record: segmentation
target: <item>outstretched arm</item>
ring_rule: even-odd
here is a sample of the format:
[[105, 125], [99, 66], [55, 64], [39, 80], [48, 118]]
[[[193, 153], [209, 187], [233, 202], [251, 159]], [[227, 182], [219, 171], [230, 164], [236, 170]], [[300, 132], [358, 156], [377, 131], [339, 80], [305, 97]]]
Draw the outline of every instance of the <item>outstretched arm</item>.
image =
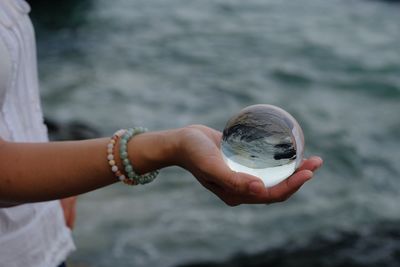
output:
[[[293, 176], [274, 187], [266, 189], [259, 178], [250, 175], [231, 171], [224, 162], [219, 151], [221, 133], [205, 126], [195, 125], [186, 128], [140, 134], [131, 139], [128, 145], [129, 157], [137, 173], [143, 173], [169, 166], [178, 165], [190, 171], [199, 181], [202, 185], [214, 193], [226, 203], [232, 206], [244, 203], [270, 203], [284, 200], [298, 190], [302, 184], [311, 178], [314, 170], [322, 164], [322, 159], [314, 158], [305, 161], [302, 166]], [[109, 138], [102, 138], [90, 140], [41, 143], [14, 143], [1, 141], [0, 148], [0, 202], [13, 203], [21, 203], [59, 199], [87, 192], [116, 182], [106, 159], [106, 149]], [[122, 170], [121, 162], [117, 156], [117, 163]]]
[[[69, 141], [42, 143], [17, 143], [1, 141], [0, 148], [0, 202], [17, 203], [43, 201], [63, 198], [87, 192], [113, 183], [117, 181], [110, 169], [107, 159], [107, 144], [110, 138], [100, 138], [81, 141]], [[167, 166], [169, 162], [168, 154], [173, 145], [174, 130], [169, 131], [145, 133], [134, 137], [129, 143], [130, 158], [135, 164], [138, 171], [145, 172]], [[121, 163], [117, 162], [122, 170]]]

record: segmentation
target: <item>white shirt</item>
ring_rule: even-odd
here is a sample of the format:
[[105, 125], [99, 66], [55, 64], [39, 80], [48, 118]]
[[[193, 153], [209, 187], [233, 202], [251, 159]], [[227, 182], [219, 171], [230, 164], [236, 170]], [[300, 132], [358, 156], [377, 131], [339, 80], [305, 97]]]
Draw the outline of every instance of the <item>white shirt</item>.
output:
[[[10, 141], [29, 142], [48, 142], [47, 129], [43, 122], [43, 118], [38, 89], [36, 54], [35, 42], [33, 28], [28, 15], [31, 7], [23, 0], [0, 0], [0, 138]], [[69, 253], [75, 249], [70, 230], [66, 227], [59, 200], [32, 204], [26, 204], [10, 208], [0, 208], [0, 267], [56, 267], [65, 260]]]

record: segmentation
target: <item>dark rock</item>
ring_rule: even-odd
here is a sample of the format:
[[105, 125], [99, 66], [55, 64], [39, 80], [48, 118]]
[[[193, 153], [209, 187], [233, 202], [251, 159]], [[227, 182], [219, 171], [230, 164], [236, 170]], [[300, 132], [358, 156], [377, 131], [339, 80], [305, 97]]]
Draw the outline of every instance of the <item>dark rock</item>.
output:
[[214, 262], [210, 261], [180, 265], [180, 267], [262, 267], [266, 266], [281, 267], [396, 267], [400, 266], [400, 222], [383, 222], [371, 227], [360, 229], [356, 232], [345, 232], [347, 231], [327, 233], [317, 236], [305, 244], [289, 244], [278, 248], [270, 249], [260, 253], [252, 254], [238, 254], [224, 262]]
[[56, 1], [52, 0], [28, 0], [28, 3], [31, 5], [32, 9], [31, 15], [36, 25], [48, 29], [53, 30], [57, 30], [61, 29], [65, 27], [76, 27], [84, 23], [86, 19], [86, 15], [88, 11], [90, 11], [92, 4], [92, 0], [60, 0]]
[[78, 121], [60, 122], [50, 119], [46, 117], [44, 121], [47, 126], [49, 135], [49, 139], [53, 141], [72, 140], [80, 140], [96, 138], [100, 137], [101, 135], [100, 131], [96, 129], [92, 126], [87, 123]]

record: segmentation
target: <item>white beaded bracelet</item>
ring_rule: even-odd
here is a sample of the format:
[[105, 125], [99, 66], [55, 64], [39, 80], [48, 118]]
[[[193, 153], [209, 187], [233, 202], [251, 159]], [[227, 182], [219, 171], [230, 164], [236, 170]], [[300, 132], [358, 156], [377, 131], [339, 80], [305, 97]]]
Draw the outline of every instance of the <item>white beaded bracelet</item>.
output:
[[119, 139], [125, 134], [126, 130], [125, 129], [121, 129], [117, 131], [116, 131], [110, 139], [109, 143], [107, 145], [107, 161], [111, 168], [111, 170], [118, 180], [130, 185], [136, 185], [137, 183], [133, 180], [127, 178], [119, 169], [116, 163], [115, 158], [115, 147], [117, 143], [118, 139]]

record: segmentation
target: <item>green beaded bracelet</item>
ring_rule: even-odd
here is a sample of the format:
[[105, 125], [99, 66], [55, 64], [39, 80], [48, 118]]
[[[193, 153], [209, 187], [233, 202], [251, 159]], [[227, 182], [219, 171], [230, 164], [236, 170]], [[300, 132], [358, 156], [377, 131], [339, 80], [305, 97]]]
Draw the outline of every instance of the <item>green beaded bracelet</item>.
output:
[[141, 175], [135, 173], [133, 166], [129, 159], [127, 145], [132, 137], [136, 136], [135, 135], [147, 132], [147, 129], [142, 127], [136, 127], [134, 128], [127, 129], [120, 139], [120, 149], [119, 151], [121, 160], [123, 165], [123, 169], [125, 172], [128, 179], [137, 183], [142, 184], [146, 184], [152, 182], [157, 176], [159, 172], [158, 170], [154, 171]]

